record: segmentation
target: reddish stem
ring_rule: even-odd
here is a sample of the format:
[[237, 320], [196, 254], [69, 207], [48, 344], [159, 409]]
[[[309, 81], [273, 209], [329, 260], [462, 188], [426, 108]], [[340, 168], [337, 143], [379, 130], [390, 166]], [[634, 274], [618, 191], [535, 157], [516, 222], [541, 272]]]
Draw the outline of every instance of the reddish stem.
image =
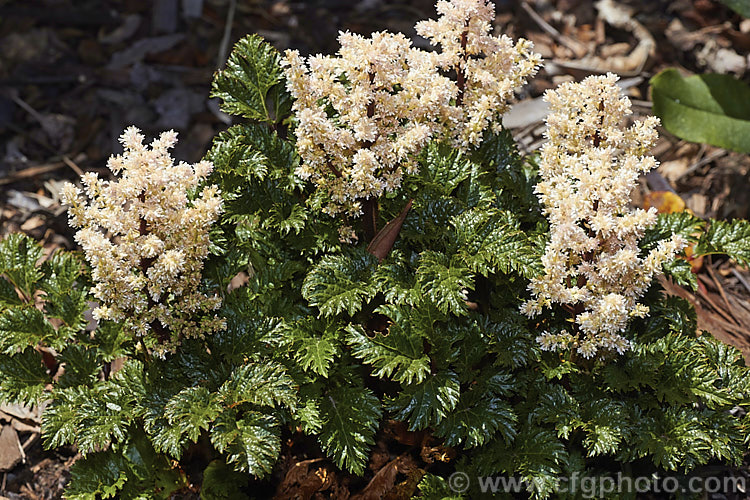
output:
[[[156, 334], [159, 341], [162, 342], [166, 342], [169, 338], [169, 333], [159, 320], [154, 319], [149, 325]], [[140, 269], [145, 278], [147, 275], [147, 271], [156, 259], [154, 258], [142, 258], [140, 262]], [[139, 233], [142, 237], [150, 233], [146, 220], [141, 217], [139, 225]], [[148, 290], [146, 291], [147, 299], [147, 306], [149, 310], [156, 306], [157, 302], [153, 300]], [[139, 195], [138, 199], [143, 203], [145, 202], [145, 192]]]
[[375, 237], [377, 233], [377, 222], [379, 209], [377, 199], [373, 197], [371, 197], [362, 201], [363, 217], [363, 227], [366, 241], [371, 242]]
[[[456, 102], [457, 106], [461, 106], [463, 102], [463, 98], [466, 84], [465, 65], [466, 59], [467, 61], [466, 49], [468, 41], [468, 30], [462, 31], [461, 38], [462, 58], [464, 62], [464, 67], [456, 67], [458, 92]], [[467, 28], [468, 26], [468, 20], [467, 22]]]

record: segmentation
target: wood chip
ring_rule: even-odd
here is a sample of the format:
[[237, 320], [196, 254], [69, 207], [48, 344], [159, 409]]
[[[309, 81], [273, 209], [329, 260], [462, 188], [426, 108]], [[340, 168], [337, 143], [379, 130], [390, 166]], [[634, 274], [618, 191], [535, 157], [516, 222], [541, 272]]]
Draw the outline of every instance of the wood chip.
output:
[[24, 460], [25, 456], [16, 431], [11, 425], [5, 425], [0, 432], [0, 471], [7, 471], [12, 469], [18, 464]]

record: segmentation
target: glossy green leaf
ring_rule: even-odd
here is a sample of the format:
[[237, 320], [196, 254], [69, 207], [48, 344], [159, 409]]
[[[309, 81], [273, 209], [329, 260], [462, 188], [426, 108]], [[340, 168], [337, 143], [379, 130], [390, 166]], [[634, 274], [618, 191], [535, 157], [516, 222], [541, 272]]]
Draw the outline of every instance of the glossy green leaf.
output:
[[286, 117], [291, 107], [291, 98], [286, 90], [278, 51], [257, 35], [249, 35], [237, 42], [226, 64], [226, 69], [219, 71], [214, 78], [211, 95], [223, 100], [222, 109], [228, 113], [243, 116], [251, 120], [275, 123]]
[[651, 82], [654, 114], [660, 118], [665, 128], [676, 136], [692, 142], [704, 143], [744, 153], [750, 152], [750, 87], [730, 75], [712, 74], [696, 75], [683, 78], [676, 69], [671, 68], [663, 71], [652, 78]]

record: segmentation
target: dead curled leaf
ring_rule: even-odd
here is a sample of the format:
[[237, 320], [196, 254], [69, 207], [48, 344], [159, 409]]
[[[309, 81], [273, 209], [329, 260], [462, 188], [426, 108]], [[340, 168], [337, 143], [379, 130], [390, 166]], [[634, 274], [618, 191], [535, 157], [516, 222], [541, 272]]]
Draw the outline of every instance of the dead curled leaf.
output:
[[387, 256], [394, 244], [397, 238], [401, 228], [412, 205], [413, 200], [409, 200], [399, 215], [388, 223], [378, 233], [367, 248], [368, 252], [375, 256], [381, 261]]

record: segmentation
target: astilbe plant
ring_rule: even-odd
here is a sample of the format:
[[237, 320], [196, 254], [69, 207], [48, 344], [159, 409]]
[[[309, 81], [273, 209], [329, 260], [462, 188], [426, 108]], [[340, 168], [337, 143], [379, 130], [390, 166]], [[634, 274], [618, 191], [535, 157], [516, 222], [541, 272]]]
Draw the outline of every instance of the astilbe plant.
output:
[[[368, 39], [344, 33], [339, 57], [302, 60], [293, 52], [284, 57], [255, 35], [240, 40], [212, 87], [224, 110], [247, 119], [218, 135], [203, 164], [174, 166], [165, 149], [175, 140], [169, 133], [147, 148], [132, 130], [125, 134], [126, 153], [110, 163], [127, 179], [108, 183], [87, 175], [83, 185], [93, 203], [87, 206], [74, 187], [65, 189], [89, 269], [76, 253], [62, 252], [43, 262], [40, 248], [23, 236], [11, 235], [0, 244], [0, 399], [29, 403], [52, 400], [44, 413], [43, 432], [46, 446], [76, 445], [84, 457], [73, 466], [68, 498], [164, 498], [199, 483], [202, 498], [270, 497], [284, 471], [278, 463], [320, 458], [356, 487], [373, 475], [368, 463], [375, 440], [409, 455], [416, 466], [399, 486], [400, 496], [459, 497], [446, 480], [455, 470], [477, 476], [511, 475], [526, 479], [531, 496], [551, 496], [560, 477], [687, 472], [709, 463], [739, 464], [749, 436], [745, 414], [750, 379], [737, 350], [696, 331], [695, 311], [687, 301], [666, 295], [653, 277], [660, 272], [686, 287], [696, 283], [687, 261], [673, 256], [689, 241], [696, 255], [724, 253], [744, 264], [750, 263], [750, 226], [745, 222], [705, 222], [687, 214], [660, 215], [627, 208], [635, 177], [655, 165], [646, 152], [655, 137], [651, 118], [627, 129], [621, 122], [629, 107], [609, 75], [549, 92], [548, 141], [538, 162], [520, 157], [500, 118], [513, 88], [533, 73], [536, 59], [527, 43], [489, 37], [492, 4], [481, 0], [438, 1], [439, 19], [418, 24], [417, 30], [442, 48], [439, 53], [416, 52], [403, 37], [379, 33]], [[93, 299], [99, 322], [89, 329], [83, 315]], [[230, 281], [241, 271], [248, 275], [247, 285], [228, 292]], [[427, 81], [447, 91], [441, 95], [420, 94]], [[465, 497], [480, 497], [473, 483]]]

